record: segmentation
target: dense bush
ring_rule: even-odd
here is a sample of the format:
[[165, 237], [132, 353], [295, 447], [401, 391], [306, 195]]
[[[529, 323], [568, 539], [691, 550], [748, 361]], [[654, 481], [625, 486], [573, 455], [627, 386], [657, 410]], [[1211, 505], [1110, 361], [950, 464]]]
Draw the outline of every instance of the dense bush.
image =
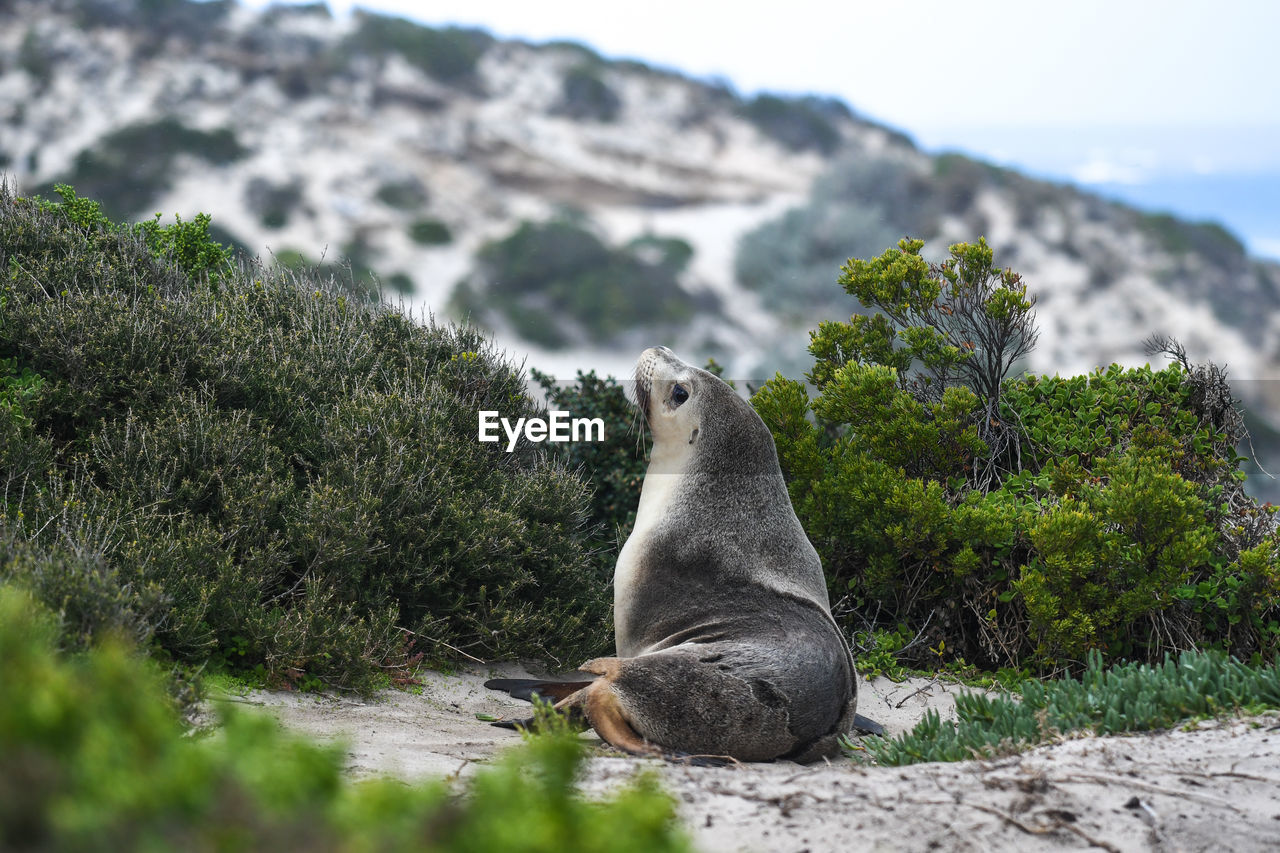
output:
[[579, 472], [592, 486], [591, 519], [601, 535], [600, 554], [603, 571], [611, 577], [618, 550], [633, 528], [647, 462], [648, 436], [646, 426], [635, 405], [628, 399], [623, 386], [610, 376], [602, 380], [592, 372], [583, 374], [580, 370], [574, 383], [558, 383], [551, 377], [534, 370], [531, 375], [542, 387], [547, 396], [549, 408], [571, 412], [576, 417], [601, 419], [605, 425], [603, 441], [565, 443], [555, 447], [571, 469]]
[[493, 37], [481, 30], [455, 27], [439, 28], [428, 27], [400, 18], [380, 15], [361, 10], [356, 13], [357, 27], [345, 42], [350, 51], [381, 57], [393, 52], [399, 54], [407, 61], [440, 82], [456, 85], [470, 85], [474, 83], [475, 71], [478, 62], [493, 41]]
[[373, 266], [377, 253], [371, 248], [363, 235], [358, 235], [343, 245], [334, 260], [315, 260], [292, 248], [283, 248], [271, 254], [271, 264], [300, 277], [328, 282], [360, 300], [372, 303], [379, 303], [387, 289], [400, 294], [412, 294], [417, 287], [410, 276], [401, 270], [382, 278]]
[[741, 105], [740, 110], [743, 116], [758, 128], [760, 132], [793, 151], [814, 150], [822, 154], [831, 154], [840, 144], [842, 137], [836, 123], [839, 119], [852, 117], [848, 107], [838, 100], [814, 96], [790, 97], [767, 94], [761, 94]]
[[446, 245], [452, 242], [453, 236], [447, 224], [437, 219], [429, 218], [417, 219], [409, 226], [408, 233], [410, 238], [416, 243], [427, 246], [440, 245]]
[[312, 745], [282, 732], [273, 719], [225, 710], [218, 729], [191, 737], [177, 718], [155, 671], [118, 642], [107, 642], [74, 657], [55, 653], [57, 624], [22, 592], [0, 584], [0, 754], [0, 848], [8, 850], [211, 850], [215, 849], [444, 851], [683, 850], [688, 846], [676, 824], [673, 801], [658, 791], [651, 776], [642, 776], [601, 803], [585, 801], [574, 788], [586, 747], [561, 727], [537, 737], [474, 777], [463, 796], [454, 795], [443, 781], [410, 787], [389, 779], [352, 784], [343, 778], [343, 747]]
[[563, 80], [561, 97], [553, 109], [553, 113], [567, 116], [576, 120], [590, 120], [608, 122], [615, 120], [622, 104], [621, 100], [602, 78], [599, 63], [585, 62], [573, 66], [566, 72]]
[[112, 27], [148, 31], [157, 45], [163, 37], [178, 36], [194, 39], [205, 39], [211, 28], [223, 22], [235, 4], [228, 0], [137, 0], [62, 0], [72, 11], [81, 27]]
[[276, 183], [264, 177], [255, 177], [248, 182], [245, 193], [245, 205], [256, 214], [264, 227], [275, 229], [284, 227], [295, 209], [302, 203], [303, 189], [301, 182], [296, 179], [288, 182]]
[[[1076, 666], [1094, 648], [1113, 658], [1159, 659], [1165, 652], [1203, 646], [1269, 656], [1280, 650], [1280, 546], [1271, 507], [1260, 507], [1243, 493], [1235, 448], [1245, 434], [1224, 376], [1218, 369], [1193, 367], [1175, 344], [1160, 342], [1177, 360], [1164, 370], [1111, 368], [1075, 378], [1003, 378], [1035, 333], [1030, 327], [1010, 337], [1017, 321], [1029, 322], [1030, 303], [1015, 274], [995, 274], [986, 246], [953, 246], [951, 260], [941, 265], [922, 264], [919, 242], [907, 242], [871, 262], [852, 261], [842, 272], [843, 285], [883, 312], [812, 332], [814, 401], [803, 384], [776, 376], [752, 400], [773, 432], [796, 510], [823, 558], [833, 598], [853, 629], [905, 627], [925, 638], [914, 649], [988, 665]], [[966, 310], [954, 300], [955, 285], [974, 274], [995, 285]]]
[[813, 322], [846, 314], [831, 284], [831, 271], [847, 256], [861, 257], [873, 255], [894, 244], [901, 235], [886, 224], [880, 209], [845, 203], [813, 205], [792, 209], [779, 218], [762, 224], [742, 238], [735, 256], [735, 276], [743, 286], [759, 293], [764, 304], [773, 312], [793, 321]]
[[[18, 199], [0, 192], [0, 352], [13, 376], [38, 375], [40, 388], [21, 400], [23, 440], [0, 442], [0, 523], [9, 541], [27, 541], [53, 573], [92, 564], [104, 582], [33, 582], [59, 611], [110, 612], [118, 595], [136, 599], [136, 619], [168, 653], [193, 662], [214, 656], [282, 678], [320, 677], [332, 683], [366, 687], [415, 649], [437, 660], [460, 650], [485, 656], [545, 656], [567, 665], [603, 647], [608, 598], [586, 546], [587, 495], [581, 482], [535, 446], [523, 444], [512, 454], [476, 441], [476, 411], [488, 407], [512, 418], [536, 414], [521, 377], [472, 329], [417, 325], [398, 313], [347, 299], [330, 285], [254, 268], [183, 271], [183, 257], [202, 257], [201, 246], [155, 244], [176, 254], [157, 254], [132, 230], [97, 225], [80, 204], [59, 206]], [[67, 601], [65, 590], [103, 590], [104, 600]]]
[[1204, 256], [1211, 264], [1231, 270], [1242, 271], [1248, 262], [1245, 246], [1239, 239], [1220, 224], [1213, 222], [1190, 223], [1167, 214], [1140, 214], [1137, 218], [1140, 227], [1152, 234], [1166, 250], [1176, 254], [1194, 252]]
[[906, 233], [931, 235], [935, 229], [930, 182], [894, 159], [869, 157], [859, 153], [840, 156], [814, 184], [809, 202], [763, 224], [742, 237], [735, 258], [735, 275], [742, 285], [760, 293], [766, 305], [789, 319], [810, 323], [849, 315], [846, 301], [831, 283], [831, 273], [850, 257], [872, 257], [892, 246]]
[[[58, 181], [75, 186], [79, 192], [100, 202], [108, 216], [119, 219], [151, 212], [146, 209], [158, 196], [169, 188], [175, 169], [175, 159], [181, 155], [197, 157], [214, 166], [223, 165], [242, 158], [246, 152], [229, 128], [207, 131], [189, 128], [176, 119], [168, 117], [149, 122], [133, 124], [107, 134], [96, 141], [93, 147], [78, 154], [69, 173]], [[36, 193], [49, 195], [54, 188], [50, 185], [38, 188]]]
[[19, 47], [16, 59], [17, 66], [27, 73], [35, 84], [35, 94], [40, 95], [44, 93], [52, 82], [58, 58], [55, 50], [41, 35], [35, 27], [29, 27], [26, 32]]
[[414, 210], [421, 207], [427, 203], [429, 196], [427, 189], [420, 181], [412, 177], [401, 180], [382, 182], [375, 193], [377, 200], [390, 207], [400, 210]]
[[86, 542], [68, 541], [70, 537], [49, 544], [34, 542], [23, 535], [19, 525], [6, 522], [0, 529], [0, 582], [15, 582], [22, 585], [54, 611], [59, 618], [62, 632], [61, 645], [67, 649], [82, 649], [105, 636], [125, 637], [143, 644], [151, 639], [156, 626], [163, 620], [166, 606], [162, 591], [155, 585], [129, 585], [108, 563], [101, 552]]
[[[47, 213], [73, 227], [95, 235], [101, 240], [116, 236], [123, 240], [140, 239], [153, 256], [162, 258], [187, 276], [202, 278], [215, 285], [230, 269], [234, 255], [231, 249], [214, 240], [211, 235], [211, 218], [206, 214], [198, 214], [190, 221], [184, 222], [179, 215], [171, 225], [160, 225], [158, 213], [154, 219], [130, 225], [112, 222], [97, 201], [79, 197], [73, 187], [58, 184], [55, 189], [61, 201], [35, 200], [34, 204]], [[20, 271], [21, 258], [15, 253], [10, 263], [15, 273]]]
[[[962, 155], [943, 153], [932, 160], [932, 171], [920, 168], [892, 147], [881, 154], [853, 151], [835, 157], [824, 174], [815, 180], [807, 203], [763, 224], [742, 238], [735, 261], [737, 279], [746, 286], [760, 292], [767, 304], [785, 315], [811, 322], [849, 314], [838, 289], [830, 287], [830, 273], [850, 257], [871, 258], [896, 244], [906, 234], [916, 235], [928, 240], [938, 236], [945, 217], [959, 217], [973, 234], [988, 233], [989, 225], [975, 204], [981, 191], [998, 190], [1016, 208], [1019, 227], [1032, 228], [1043, 210], [1082, 198], [1108, 217], [1119, 217], [1117, 206], [1084, 196], [1071, 188], [1034, 180]], [[1100, 267], [1096, 275], [1111, 277], [1118, 272]], [[1063, 249], [1079, 257], [1080, 250], [1064, 244]]]
[[713, 297], [697, 298], [684, 291], [678, 281], [692, 254], [692, 248], [682, 240], [648, 236], [621, 247], [613, 248], [577, 219], [562, 217], [541, 223], [523, 222], [508, 237], [485, 244], [477, 253], [477, 273], [459, 284], [451, 305], [455, 313], [471, 316], [483, 322], [491, 309], [507, 320], [523, 338], [548, 347], [565, 346], [575, 334], [597, 342], [608, 341], [629, 328], [685, 324], [697, 309], [713, 310], [718, 307]]

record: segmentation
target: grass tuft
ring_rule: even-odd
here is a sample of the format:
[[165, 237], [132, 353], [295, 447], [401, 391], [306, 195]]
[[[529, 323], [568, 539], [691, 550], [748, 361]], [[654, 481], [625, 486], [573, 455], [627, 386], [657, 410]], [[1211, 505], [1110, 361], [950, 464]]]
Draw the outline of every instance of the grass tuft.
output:
[[953, 761], [1012, 754], [1065, 735], [1087, 732], [1104, 735], [1166, 729], [1188, 719], [1213, 716], [1235, 711], [1280, 708], [1280, 661], [1264, 666], [1248, 666], [1217, 652], [1190, 651], [1167, 657], [1159, 664], [1128, 663], [1105, 668], [1101, 654], [1092, 652], [1082, 677], [1043, 682], [1031, 679], [1022, 683], [1019, 698], [968, 693], [957, 696], [957, 723], [945, 722], [933, 710], [910, 732], [894, 738], [868, 738], [849, 752], [883, 765], [901, 765], [933, 761]]

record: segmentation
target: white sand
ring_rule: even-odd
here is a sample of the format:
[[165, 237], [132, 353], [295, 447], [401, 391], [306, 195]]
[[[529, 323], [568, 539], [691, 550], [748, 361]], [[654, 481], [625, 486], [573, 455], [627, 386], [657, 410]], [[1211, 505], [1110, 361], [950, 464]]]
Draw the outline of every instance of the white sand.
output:
[[[583, 788], [594, 793], [606, 792], [645, 767], [659, 771], [699, 849], [708, 851], [943, 850], [1029, 850], [1095, 847], [1114, 850], [1280, 850], [1280, 715], [1255, 718], [1207, 722], [1181, 730], [1140, 736], [1075, 739], [1000, 760], [918, 765], [902, 768], [861, 766], [847, 759], [809, 766], [780, 762], [719, 769], [687, 767], [612, 755], [603, 749], [591, 761]], [[427, 676], [421, 696], [391, 690], [371, 701], [256, 690], [233, 701], [266, 708], [287, 727], [322, 740], [342, 739], [348, 746], [348, 768], [354, 779], [387, 774], [410, 780], [441, 776], [466, 777], [501, 751], [520, 742], [518, 734], [477, 721], [476, 713], [524, 717], [530, 706], [482, 686], [487, 677], [525, 677], [519, 665], [505, 664]], [[882, 678], [860, 684], [860, 712], [882, 723], [890, 735], [908, 730], [930, 709], [952, 718], [958, 686], [935, 680], [912, 679], [899, 685]]]

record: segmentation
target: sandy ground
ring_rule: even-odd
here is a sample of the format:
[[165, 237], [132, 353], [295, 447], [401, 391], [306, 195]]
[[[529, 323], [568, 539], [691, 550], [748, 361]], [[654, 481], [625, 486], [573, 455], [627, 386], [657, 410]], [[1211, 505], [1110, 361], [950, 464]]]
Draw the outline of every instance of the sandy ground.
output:
[[[1123, 851], [1280, 850], [1280, 714], [1252, 718], [1205, 722], [1180, 730], [1140, 736], [1075, 739], [1004, 759], [894, 768], [861, 766], [846, 759], [810, 766], [782, 762], [717, 769], [687, 767], [611, 755], [604, 748], [591, 760], [583, 788], [604, 793], [643, 768], [655, 768], [680, 804], [680, 812], [699, 849], [707, 851], [948, 850], [976, 851], [1093, 848]], [[518, 734], [477, 721], [476, 713], [524, 717], [530, 706], [482, 687], [488, 677], [527, 677], [521, 666], [506, 664], [427, 676], [421, 695], [390, 691], [372, 701], [256, 690], [231, 701], [265, 708], [287, 727], [323, 740], [339, 739], [348, 745], [349, 770], [354, 779], [386, 774], [409, 780], [441, 776], [466, 777], [502, 751], [521, 742]], [[860, 684], [860, 712], [883, 724], [890, 735], [908, 730], [931, 708], [953, 717], [957, 685], [917, 678], [900, 684], [878, 679]]]

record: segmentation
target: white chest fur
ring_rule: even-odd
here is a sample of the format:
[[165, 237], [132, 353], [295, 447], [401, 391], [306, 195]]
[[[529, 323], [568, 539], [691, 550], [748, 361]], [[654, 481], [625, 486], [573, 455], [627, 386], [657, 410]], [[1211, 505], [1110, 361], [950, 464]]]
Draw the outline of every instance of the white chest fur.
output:
[[649, 538], [671, 509], [682, 477], [684, 464], [689, 456], [687, 449], [677, 446], [675, 454], [662, 452], [655, 446], [643, 484], [635, 525], [620, 553], [615, 568], [614, 579], [615, 635], [618, 655], [631, 656], [639, 653], [632, 639], [642, 626], [635, 624], [633, 601], [634, 590], [642, 581], [640, 573]]

